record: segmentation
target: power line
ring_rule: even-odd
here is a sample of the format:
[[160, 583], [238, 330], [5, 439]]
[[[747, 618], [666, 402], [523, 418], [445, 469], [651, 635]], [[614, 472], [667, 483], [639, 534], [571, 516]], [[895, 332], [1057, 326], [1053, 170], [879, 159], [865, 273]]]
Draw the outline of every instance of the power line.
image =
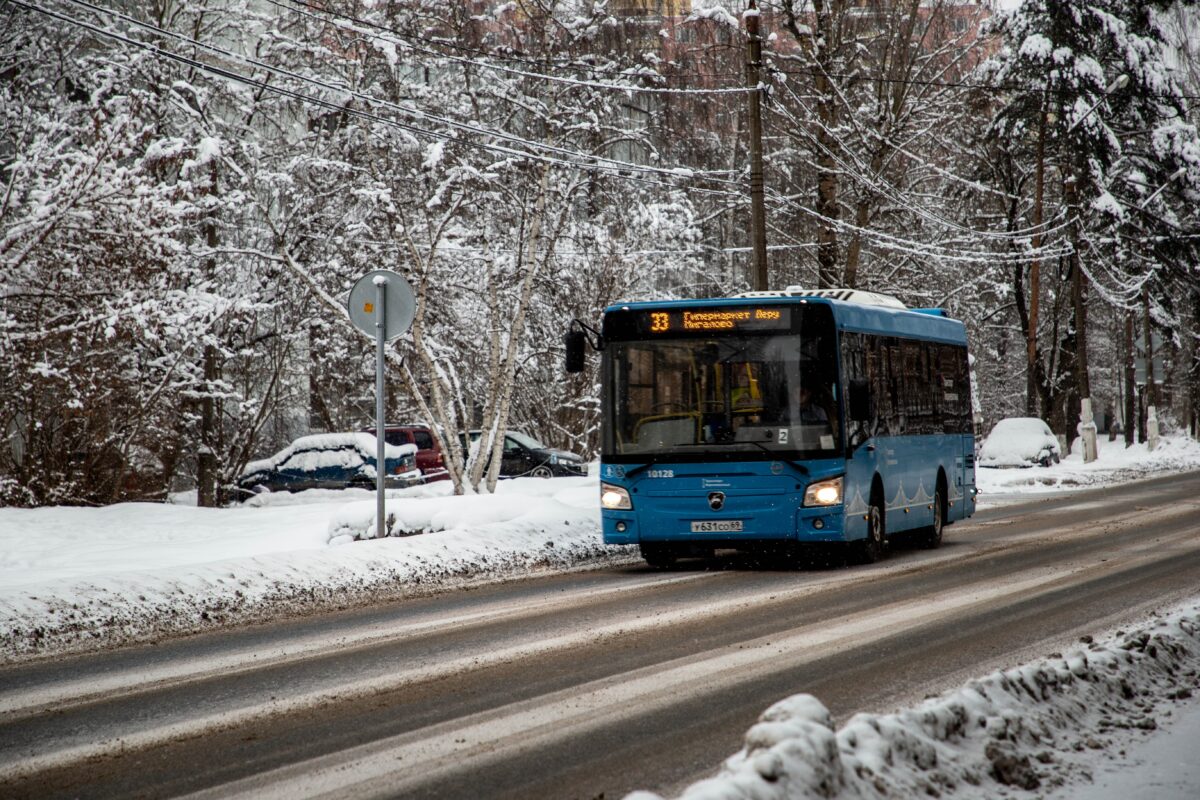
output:
[[[428, 41], [409, 34], [403, 34], [390, 28], [341, 12], [319, 9], [325, 17], [291, 7], [297, 5], [307, 8], [319, 8], [311, 4], [297, 0], [291, 5], [286, 5], [279, 0], [265, 0], [270, 4], [325, 23], [328, 17], [346, 20], [367, 28], [384, 32], [388, 35], [364, 34], [371, 38], [395, 44], [400, 43], [418, 52], [483, 69], [488, 69], [518, 76], [582, 87], [630, 93], [677, 95], [743, 95], [755, 89], [747, 87], [715, 89], [652, 87], [595, 82], [520, 70], [505, 66], [447, 54], [414, 44], [409, 40]], [[659, 73], [616, 71], [605, 71], [607, 74], [634, 79], [663, 78]], [[576, 71], [593, 71], [585, 67], [575, 67]], [[352, 30], [357, 33], [366, 33], [354, 28], [341, 28]], [[472, 49], [468, 51], [479, 55], [482, 51]]]
[[1027, 261], [1034, 257], [1048, 258], [1067, 254], [1070, 249], [1062, 248], [1054, 250], [1044, 248], [1036, 254], [1030, 253], [1008, 253], [992, 251], [973, 251], [948, 248], [927, 242], [920, 242], [862, 227], [837, 219], [827, 217], [797, 201], [794, 197], [773, 193], [773, 197], [777, 202], [797, 209], [804, 214], [826, 225], [830, 225], [844, 232], [854, 233], [870, 240], [875, 240], [880, 247], [926, 258], [935, 257], [943, 260], [969, 262], [995, 262], [1014, 263]]
[[[625, 70], [609, 70], [572, 62], [539, 60], [516, 52], [508, 54], [474, 48], [449, 40], [408, 34], [345, 12], [332, 11], [305, 0], [291, 0], [291, 5], [350, 21], [409, 42], [409, 46], [418, 49], [413, 41], [445, 47], [476, 55], [515, 61], [545, 68], [566, 69], [616, 77], [652, 77], [649, 75], [631, 75]], [[775, 67], [771, 71], [784, 74], [835, 79], [844, 81], [854, 79], [882, 83], [898, 83], [943, 88], [966, 88], [995, 92], [1007, 92], [1020, 91], [1026, 88], [1018, 85], [997, 85], [974, 82], [903, 78], [799, 69], [788, 70]], [[746, 88], [715, 90], [611, 86], [595, 83], [596, 88], [610, 88], [625, 91], [656, 92], [719, 93], [746, 92]], [[1151, 96], [1189, 100], [1200, 100], [1200, 95], [1190, 95], [1163, 93], [1142, 93]], [[315, 18], [320, 18], [315, 14], [302, 12], [285, 4], [279, 0], [267, 0], [270, 4]], [[548, 80], [568, 80], [542, 74], [508, 70], [515, 73]], [[736, 79], [743, 77], [738, 73], [714, 73], [705, 77]], [[460, 59], [478, 66], [494, 69], [506, 68], [466, 59]], [[769, 54], [777, 60], [789, 60], [791, 56], [776, 51]], [[454, 58], [435, 51], [431, 54]]]
[[[226, 79], [333, 111], [377, 122], [422, 136], [446, 141], [521, 159], [529, 159], [585, 171], [595, 171], [653, 185], [680, 188], [663, 182], [621, 174], [625, 170], [678, 179], [692, 179], [698, 176], [719, 183], [734, 184], [715, 176], [732, 174], [728, 171], [699, 172], [685, 168], [658, 168], [624, 162], [523, 139], [514, 135], [461, 123], [378, 99], [372, 96], [239, 56], [231, 52], [93, 5], [82, 0], [68, 0], [74, 4], [122, 19], [132, 24], [253, 66], [330, 91], [350, 95], [367, 103], [395, 109], [409, 116], [432, 120], [476, 135], [489, 136], [557, 153], [564, 158], [556, 158], [500, 145], [476, 142], [446, 133], [433, 131], [282, 87], [164, 49], [20, 0], [11, 0], [15, 5], [85, 29], [104, 37], [116, 40]], [[741, 198], [738, 193], [692, 186], [688, 190]], [[569, 158], [585, 159], [593, 163], [580, 163]]]
[[[368, 120], [423, 136], [481, 149], [511, 157], [534, 160], [579, 170], [612, 174], [623, 179], [666, 188], [703, 193], [744, 200], [742, 193], [725, 190], [675, 186], [662, 181], [622, 174], [620, 170], [627, 169], [674, 177], [692, 177], [693, 173], [646, 167], [565, 151], [572, 155], [582, 155], [605, 163], [584, 164], [497, 145], [474, 142], [446, 133], [428, 130], [366, 111], [349, 107], [250, 77], [231, 69], [215, 66], [100, 27], [20, 0], [9, 0], [16, 6], [85, 29], [103, 37], [115, 40], [225, 79], [302, 102]], [[936, 256], [950, 260], [973, 261], [1010, 261], [1027, 260], [1030, 255], [954, 250], [893, 236], [826, 217], [786, 196], [775, 193], [776, 202], [796, 208], [818, 221], [880, 241], [882, 246], [916, 255], [929, 255], [931, 249]], [[74, 4], [126, 19], [136, 25], [230, 57], [243, 63], [251, 61], [224, 50], [91, 5], [81, 0], [69, 0]], [[260, 65], [265, 69], [335, 92], [350, 93], [347, 89], [266, 65]], [[389, 105], [368, 95], [361, 95], [365, 101]], [[406, 113], [425, 115], [395, 106]], [[538, 146], [537, 143], [519, 140], [523, 144]], [[472, 130], [486, 135], [488, 131]], [[734, 184], [726, 179], [718, 182]], [[1045, 251], [1051, 256], [1057, 251]], [[725, 171], [713, 174], [730, 174]]]
[[[593, 66], [573, 59], [536, 58], [514, 48], [507, 48], [510, 52], [479, 49], [448, 39], [404, 33], [347, 13], [332, 11], [305, 0], [292, 0], [294, 5], [342, 18], [404, 39], [447, 48], [470, 54], [530, 65], [535, 67], [616, 77], [628, 77], [627, 71]], [[700, 77], [739, 79], [744, 77], [740, 72], [700, 74]], [[266, 0], [272, 4], [281, 5], [275, 0]]]
[[[986, 239], [1009, 240], [1027, 238], [1035, 233], [1035, 228], [1013, 231], [982, 231], [971, 228], [922, 208], [919, 204], [911, 203], [900, 194], [900, 190], [884, 181], [878, 181], [865, 174], [861, 164], [852, 164], [828, 147], [799, 120], [781, 105], [774, 111], [797, 126], [800, 132], [837, 163], [843, 171], [868, 189], [903, 207], [907, 207], [918, 216], [930, 222], [961, 233]], [[937, 170], [940, 174], [971, 186], [977, 190], [989, 190], [983, 187], [943, 170]], [[888, 142], [889, 146], [915, 160], [921, 160], [902, 147]], [[1066, 226], [1065, 222], [1057, 228], [1044, 228], [1043, 235], [1055, 232]], [[789, 91], [801, 107], [812, 113], [789, 87]]]
[[[1024, 91], [1032, 91], [1043, 92], [1042, 88], [1035, 89], [1015, 84], [993, 84], [968, 81], [930, 80], [907, 77], [896, 78], [855, 73], [837, 73], [814, 69], [782, 69], [778, 67], [771, 67], [772, 72], [788, 75], [801, 75], [814, 78], [822, 77], [841, 81], [862, 80], [876, 83], [914, 85], [941, 88], [954, 88], [971, 89], [999, 93], [1008, 93]], [[1171, 99], [1188, 100], [1200, 100], [1200, 95], [1138, 91], [1141, 96]], [[1049, 89], [1050, 93], [1067, 94], [1071, 91], [1065, 87]], [[775, 58], [788, 58], [775, 52]]]
[[[473, 134], [493, 137], [521, 145], [527, 145], [552, 152], [560, 156], [588, 159], [613, 165], [619, 168], [658, 174], [666, 174], [676, 178], [694, 176], [696, 171], [687, 169], [688, 175], [682, 176], [677, 169], [649, 167], [580, 152], [548, 144], [531, 141], [503, 131], [498, 131], [460, 122], [377, 98], [364, 92], [358, 92], [346, 86], [331, 83], [262, 62], [154, 25], [115, 11], [102, 8], [84, 0], [67, 0], [75, 5], [84, 7], [96, 12], [112, 16], [161, 36], [172, 38], [189, 45], [200, 47], [218, 55], [333, 92], [349, 94], [358, 99], [398, 111], [412, 117], [431, 120]], [[729, 174], [729, 171], [700, 172], [705, 177]]]

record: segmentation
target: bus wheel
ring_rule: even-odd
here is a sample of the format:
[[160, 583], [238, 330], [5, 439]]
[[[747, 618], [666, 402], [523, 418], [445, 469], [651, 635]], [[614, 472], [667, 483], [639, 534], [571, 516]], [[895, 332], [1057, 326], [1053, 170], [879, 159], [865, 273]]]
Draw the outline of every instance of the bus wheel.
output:
[[883, 557], [885, 537], [885, 519], [881, 501], [873, 497], [868, 512], [867, 536], [864, 540], [854, 543], [854, 559], [857, 563], [866, 564], [875, 563]]
[[929, 549], [937, 548], [942, 543], [946, 512], [945, 491], [940, 480], [934, 496], [934, 517], [933, 524], [921, 531], [919, 542], [922, 547]]
[[649, 566], [658, 569], [667, 569], [674, 565], [677, 560], [676, 554], [669, 546], [642, 544], [640, 550], [642, 556]]

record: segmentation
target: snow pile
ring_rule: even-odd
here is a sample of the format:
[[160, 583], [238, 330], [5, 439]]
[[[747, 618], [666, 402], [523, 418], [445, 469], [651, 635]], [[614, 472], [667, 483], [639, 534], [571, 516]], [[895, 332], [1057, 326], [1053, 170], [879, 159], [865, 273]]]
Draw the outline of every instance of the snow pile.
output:
[[1151, 476], [1155, 474], [1200, 469], [1200, 442], [1183, 435], [1163, 438], [1155, 451], [1149, 451], [1143, 443], [1126, 448], [1122, 439], [1109, 441], [1103, 436], [1098, 440], [1098, 459], [1088, 464], [1082, 462], [1081, 447], [1075, 448], [1056, 465], [1023, 469], [998, 469], [979, 467], [976, 472], [976, 482], [984, 503], [989, 495], [1015, 492], [1024, 494], [1109, 485]]
[[519, 479], [501, 482], [495, 495], [448, 497], [449, 482], [389, 492], [386, 510], [398, 533], [425, 532], [429, 535], [350, 542], [374, 532], [374, 498], [368, 491], [312, 492], [259, 496], [251, 503], [227, 509], [129, 503], [100, 508], [49, 507], [33, 509], [0, 509], [0, 662], [38, 654], [95, 648], [267, 619], [284, 614], [430, 593], [458, 586], [632, 558], [626, 548], [606, 547], [600, 537], [597, 478]]
[[[795, 695], [769, 707], [746, 735], [744, 749], [726, 761], [719, 775], [692, 785], [680, 796], [686, 800], [720, 800], [812, 797], [829, 798], [938, 797], [948, 793], [957, 798], [987, 798], [1089, 782], [1092, 776], [1089, 753], [1110, 747], [1113, 733], [1156, 730], [1159, 717], [1170, 716], [1172, 704], [1192, 698], [1191, 690], [1176, 686], [1196, 686], [1200, 671], [1200, 606], [1195, 606], [1131, 634], [1119, 633], [1102, 645], [1084, 637], [1085, 648], [985, 677], [912, 709], [890, 714], [858, 714], [836, 731], [829, 711], [812, 695]], [[635, 791], [626, 800], [650, 800], [658, 795]]]

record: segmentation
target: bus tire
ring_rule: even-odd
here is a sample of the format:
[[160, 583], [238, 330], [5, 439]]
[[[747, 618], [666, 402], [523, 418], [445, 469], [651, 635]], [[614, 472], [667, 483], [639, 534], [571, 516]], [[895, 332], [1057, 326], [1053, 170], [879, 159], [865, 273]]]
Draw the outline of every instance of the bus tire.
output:
[[932, 525], [921, 530], [917, 541], [921, 547], [928, 549], [934, 549], [940, 546], [942, 540], [947, 510], [946, 501], [946, 491], [944, 481], [940, 475], [934, 497], [934, 521]]
[[640, 550], [642, 557], [650, 567], [657, 569], [667, 569], [673, 566], [677, 560], [677, 555], [668, 545], [640, 544]]
[[883, 556], [886, 538], [886, 521], [881, 492], [873, 491], [871, 502], [868, 509], [867, 530], [867, 535], [865, 539], [854, 543], [854, 561], [861, 564], [868, 564], [878, 562]]

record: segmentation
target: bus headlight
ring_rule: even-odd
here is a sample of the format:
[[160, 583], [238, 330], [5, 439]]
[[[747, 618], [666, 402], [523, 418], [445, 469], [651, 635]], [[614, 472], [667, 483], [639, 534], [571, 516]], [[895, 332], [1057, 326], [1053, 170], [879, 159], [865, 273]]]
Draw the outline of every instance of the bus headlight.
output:
[[842, 503], [843, 499], [843, 478], [839, 477], [811, 484], [806, 489], [803, 502], [803, 506], [830, 506]]
[[622, 487], [605, 483], [601, 483], [601, 504], [602, 508], [612, 510], [632, 510], [632, 504], [630, 496], [627, 490]]

